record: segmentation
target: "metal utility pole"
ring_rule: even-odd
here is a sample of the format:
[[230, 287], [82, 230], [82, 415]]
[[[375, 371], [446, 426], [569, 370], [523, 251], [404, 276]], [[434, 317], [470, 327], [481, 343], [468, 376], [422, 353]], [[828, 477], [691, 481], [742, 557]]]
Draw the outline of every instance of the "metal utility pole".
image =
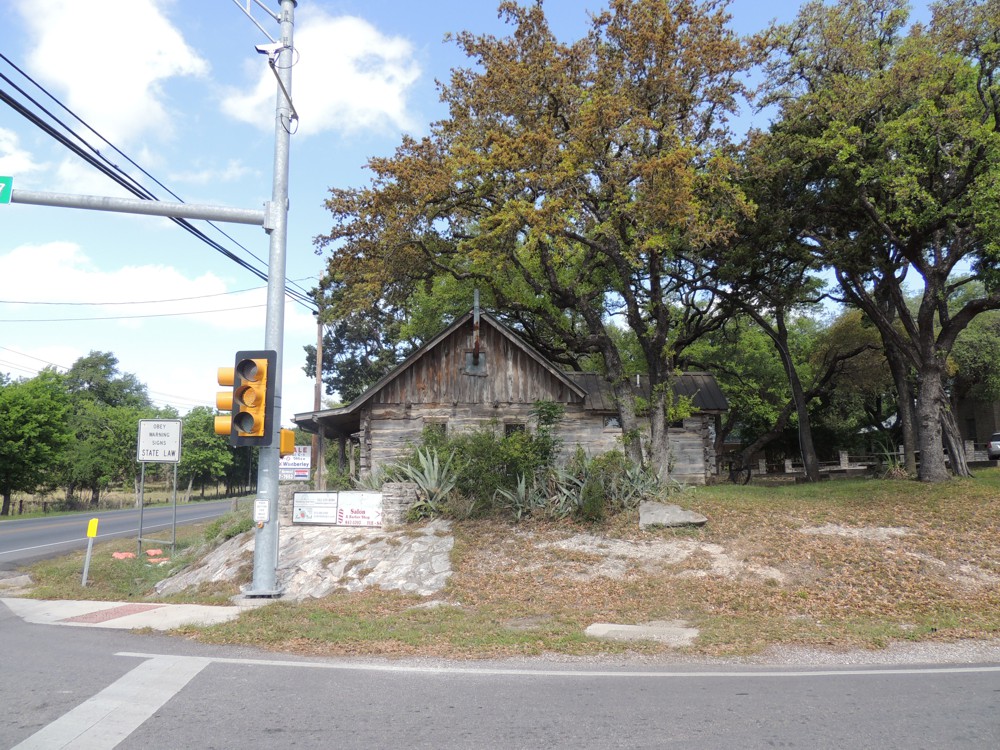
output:
[[[277, 80], [277, 91], [272, 199], [263, 210], [235, 209], [227, 207], [133, 199], [13, 190], [13, 177], [0, 176], [0, 204], [16, 203], [186, 218], [204, 219], [258, 225], [262, 226], [270, 237], [265, 334], [264, 349], [276, 352], [274, 375], [274, 405], [270, 447], [260, 447], [255, 515], [257, 522], [252, 585], [244, 594], [248, 596], [273, 597], [281, 593], [277, 586], [280, 431], [287, 232], [290, 138], [298, 119], [291, 98], [291, 72], [296, 59], [293, 42], [295, 0], [280, 0], [280, 15], [266, 9], [263, 0], [251, 0], [280, 24], [280, 39], [276, 41], [250, 16], [257, 27], [273, 42], [257, 46], [257, 52], [268, 55], [268, 63]], [[246, 0], [246, 9], [236, 0], [236, 4], [249, 16], [250, 0]], [[258, 517], [258, 507], [266, 507], [266, 513]]]
[[280, 23], [280, 37], [275, 49], [268, 51], [270, 65], [278, 79], [275, 118], [275, 144], [271, 206], [272, 210], [270, 234], [269, 265], [264, 349], [277, 351], [273, 435], [270, 447], [259, 448], [257, 500], [267, 502], [267, 518], [256, 525], [252, 588], [244, 592], [247, 596], [272, 597], [280, 595], [276, 580], [279, 543], [279, 525], [278, 520], [280, 439], [284, 316], [284, 299], [286, 264], [290, 138], [296, 116], [290, 100], [292, 88], [294, 13], [297, 0], [281, 0]]

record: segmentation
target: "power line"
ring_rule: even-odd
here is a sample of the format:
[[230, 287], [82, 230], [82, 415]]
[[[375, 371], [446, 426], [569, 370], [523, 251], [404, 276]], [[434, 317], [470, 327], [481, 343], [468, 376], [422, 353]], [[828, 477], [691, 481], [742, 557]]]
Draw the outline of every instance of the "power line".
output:
[[208, 314], [260, 308], [266, 307], [266, 303], [241, 307], [215, 309], [211, 310], [191, 311], [180, 312], [136, 315], [106, 316], [66, 318], [26, 319], [21, 318], [15, 319], [0, 319], [0, 323], [36, 323], [59, 322], [78, 322], [108, 320], [124, 320], [148, 318], [171, 317]]
[[45, 306], [99, 306], [153, 304], [187, 301], [205, 299], [222, 296], [239, 294], [267, 288], [259, 286], [245, 289], [196, 296], [166, 299], [152, 300], [118, 301], [86, 302], [46, 301], [6, 300], [0, 299], [0, 304], [34, 305]]
[[[140, 198], [156, 200], [156, 196], [101, 153], [75, 131], [4, 74], [0, 73], [0, 77], [37, 108], [84, 146], [78, 145], [0, 88], [0, 100], [81, 158], [127, 190]], [[1, 52], [0, 58], [65, 111], [155, 183], [183, 203], [180, 198], [77, 115]], [[229, 251], [185, 219], [171, 218], [173, 222], [253, 274], [266, 281], [267, 273], [258, 269]], [[299, 291], [289, 288], [286, 283], [285, 294], [311, 311], [315, 305], [310, 295], [303, 289]], [[258, 262], [265, 263], [213, 223], [209, 222], [211, 226], [240, 247]]]
[[[156, 391], [146, 388], [146, 393], [151, 402], [169, 405], [177, 404], [184, 405], [206, 406], [211, 405], [210, 401]], [[36, 361], [48, 366], [67, 371], [72, 369], [68, 366], [55, 363], [0, 345], [0, 349], [22, 357]], [[0, 360], [0, 365], [33, 375], [39, 374], [40, 370], [36, 368], [31, 368], [17, 363]]]

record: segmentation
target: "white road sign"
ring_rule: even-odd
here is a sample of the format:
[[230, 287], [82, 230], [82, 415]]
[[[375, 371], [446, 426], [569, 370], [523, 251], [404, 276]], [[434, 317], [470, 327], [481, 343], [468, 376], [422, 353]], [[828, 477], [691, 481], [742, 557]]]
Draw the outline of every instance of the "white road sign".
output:
[[178, 463], [180, 459], [182, 427], [181, 420], [140, 420], [138, 435], [137, 460], [143, 462]]
[[361, 527], [382, 527], [382, 496], [381, 492], [341, 491], [339, 492], [297, 492], [293, 494], [293, 523], [304, 524], [318, 524]]

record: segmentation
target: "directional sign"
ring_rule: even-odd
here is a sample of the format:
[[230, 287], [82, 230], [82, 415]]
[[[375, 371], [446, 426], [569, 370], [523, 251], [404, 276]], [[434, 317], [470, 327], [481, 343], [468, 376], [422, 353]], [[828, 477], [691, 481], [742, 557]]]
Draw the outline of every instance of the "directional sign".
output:
[[13, 178], [12, 176], [0, 176], [0, 204], [9, 204], [11, 201]]
[[140, 420], [138, 438], [137, 461], [142, 462], [178, 463], [180, 459], [181, 433], [181, 420]]

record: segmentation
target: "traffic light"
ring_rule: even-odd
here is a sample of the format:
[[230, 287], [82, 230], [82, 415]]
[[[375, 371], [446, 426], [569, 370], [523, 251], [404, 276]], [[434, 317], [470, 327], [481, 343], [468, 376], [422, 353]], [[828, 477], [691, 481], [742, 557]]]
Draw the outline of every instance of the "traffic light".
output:
[[219, 410], [231, 410], [231, 416], [216, 417], [215, 430], [217, 434], [229, 435], [231, 445], [238, 446], [250, 445], [261, 447], [268, 447], [273, 443], [274, 383], [277, 353], [273, 350], [237, 351], [234, 368], [218, 368], [218, 384], [232, 386], [231, 392], [218, 392], [216, 403]]
[[284, 428], [280, 430], [279, 441], [279, 456], [284, 457], [295, 453], [295, 432], [292, 430]]

